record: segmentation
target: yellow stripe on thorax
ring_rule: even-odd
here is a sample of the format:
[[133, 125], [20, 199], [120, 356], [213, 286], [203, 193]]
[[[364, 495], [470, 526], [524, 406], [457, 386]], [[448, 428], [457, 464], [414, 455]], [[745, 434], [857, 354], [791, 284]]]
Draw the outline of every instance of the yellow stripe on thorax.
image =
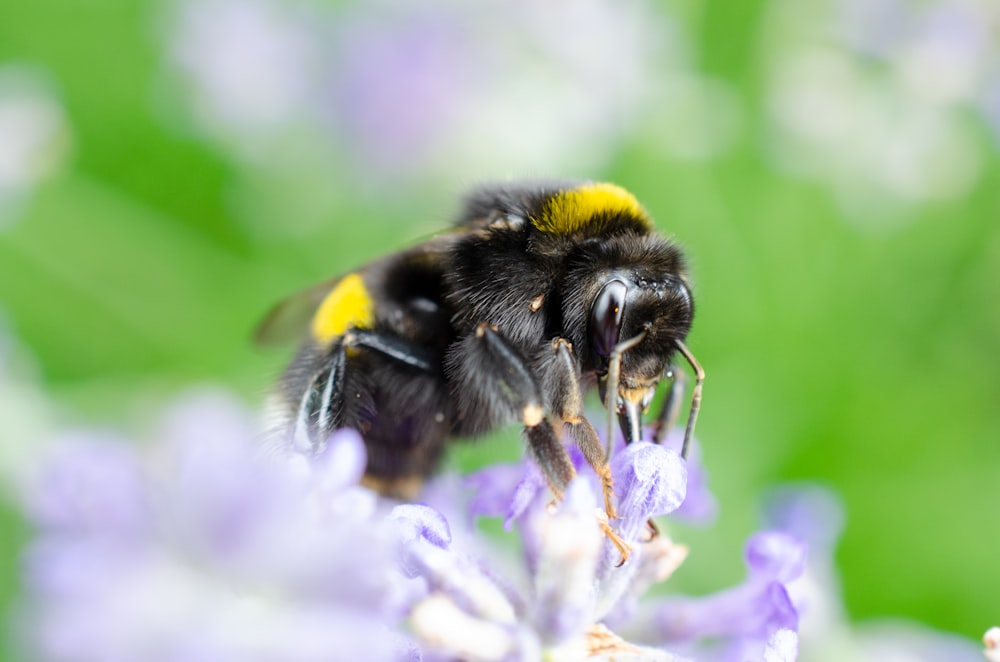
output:
[[607, 183], [592, 183], [558, 193], [549, 200], [537, 218], [533, 219], [534, 226], [544, 232], [559, 234], [570, 234], [583, 229], [597, 216], [627, 216], [639, 220], [651, 228], [652, 224], [646, 212], [633, 195], [621, 187]]
[[374, 311], [373, 302], [360, 276], [356, 272], [343, 277], [321, 303], [312, 321], [311, 331], [315, 340], [325, 344], [342, 335], [350, 328], [370, 328], [374, 322]]

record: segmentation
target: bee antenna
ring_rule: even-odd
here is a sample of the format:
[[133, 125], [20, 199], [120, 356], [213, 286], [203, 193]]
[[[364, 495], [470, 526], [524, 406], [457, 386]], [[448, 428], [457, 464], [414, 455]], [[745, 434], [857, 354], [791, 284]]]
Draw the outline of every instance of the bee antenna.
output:
[[704, 371], [699, 363], [683, 342], [679, 340], [675, 340], [675, 345], [694, 371], [696, 380], [692, 395], [692, 399], [685, 431], [681, 453], [682, 458], [687, 459], [690, 443], [701, 404], [703, 383], [705, 375]]
[[645, 330], [630, 339], [620, 342], [615, 345], [609, 357], [608, 380], [605, 398], [605, 403], [607, 414], [606, 460], [610, 461], [614, 428], [614, 424], [617, 407], [622, 354], [627, 350], [633, 347], [643, 340], [647, 334]]

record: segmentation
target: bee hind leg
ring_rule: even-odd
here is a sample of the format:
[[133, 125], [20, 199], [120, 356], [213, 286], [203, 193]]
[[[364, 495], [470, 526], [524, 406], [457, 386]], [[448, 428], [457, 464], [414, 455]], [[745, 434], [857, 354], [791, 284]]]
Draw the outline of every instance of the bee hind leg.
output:
[[345, 416], [345, 398], [348, 357], [350, 352], [363, 349], [377, 353], [401, 363], [426, 372], [433, 372], [435, 363], [425, 350], [397, 337], [365, 329], [351, 329], [337, 339], [329, 351], [324, 367], [315, 374], [300, 403], [293, 433], [293, 444], [302, 451], [317, 452], [323, 448], [329, 435], [335, 430], [350, 425]]
[[299, 450], [306, 452], [317, 452], [322, 449], [331, 432], [343, 425], [344, 409], [344, 390], [346, 366], [346, 348], [342, 337], [334, 345], [323, 368], [314, 375], [301, 400], [295, 422], [293, 433], [293, 446]]

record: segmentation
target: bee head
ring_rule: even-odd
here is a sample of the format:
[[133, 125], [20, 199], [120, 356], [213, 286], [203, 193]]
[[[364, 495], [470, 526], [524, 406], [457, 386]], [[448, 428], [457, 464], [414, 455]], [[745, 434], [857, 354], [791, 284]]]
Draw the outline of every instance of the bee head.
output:
[[[585, 316], [585, 335], [581, 339], [587, 352], [581, 352], [585, 370], [591, 370], [597, 377], [600, 395], [605, 406], [614, 406], [628, 441], [640, 438], [641, 414], [648, 408], [660, 379], [669, 369], [673, 355], [690, 330], [694, 312], [692, 295], [685, 276], [681, 254], [673, 245], [657, 237], [627, 235], [592, 246], [589, 274], [579, 269], [575, 274], [585, 294], [579, 303]], [[609, 395], [610, 386], [617, 392]]]

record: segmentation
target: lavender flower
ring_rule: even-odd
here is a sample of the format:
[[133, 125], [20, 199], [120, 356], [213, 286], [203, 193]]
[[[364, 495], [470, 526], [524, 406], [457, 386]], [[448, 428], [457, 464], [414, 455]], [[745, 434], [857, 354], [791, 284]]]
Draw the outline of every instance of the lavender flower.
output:
[[[742, 585], [706, 598], [641, 603], [639, 597], [653, 584], [668, 578], [688, 552], [664, 535], [649, 539], [646, 521], [676, 511], [686, 497], [687, 467], [674, 449], [641, 442], [617, 449], [612, 463], [620, 518], [606, 522], [598, 479], [574, 450], [579, 473], [556, 503], [532, 461], [489, 467], [465, 480], [446, 474], [429, 483], [420, 504], [392, 503], [357, 485], [366, 463], [363, 443], [353, 430], [335, 433], [320, 457], [256, 453], [252, 440], [256, 433], [244, 411], [226, 397], [210, 394], [188, 398], [166, 416], [155, 443], [143, 450], [114, 435], [68, 434], [30, 497], [27, 510], [40, 533], [25, 553], [26, 603], [19, 616], [28, 658], [54, 661], [143, 660], [535, 660], [672, 660], [702, 637], [722, 638], [747, 659], [792, 660], [795, 654], [797, 613], [784, 586], [801, 571], [802, 546], [786, 534], [760, 533], [748, 545], [749, 578]], [[505, 515], [519, 536], [523, 554], [519, 559], [475, 531], [474, 520], [486, 510]], [[603, 533], [609, 525], [633, 548], [628, 563], [619, 567], [620, 554]], [[632, 634], [646, 645], [632, 644], [611, 630]]]
[[29, 510], [40, 533], [25, 555], [25, 582], [30, 598], [22, 626], [32, 658], [50, 660], [267, 660], [396, 659], [407, 644], [398, 625], [407, 586], [395, 563], [394, 532], [378, 515], [375, 495], [355, 485], [364, 465], [363, 444], [351, 431], [334, 435], [326, 453], [316, 463], [265, 461], [248, 452], [252, 432], [247, 417], [225, 398], [211, 397], [186, 403], [173, 413], [162, 442], [145, 454], [121, 440], [82, 435], [65, 441], [64, 451], [44, 475]]
[[[838, 577], [834, 560], [834, 551], [845, 520], [841, 503], [834, 493], [820, 485], [784, 485], [771, 491], [765, 505], [765, 521], [767, 525], [795, 536], [809, 544], [809, 559], [805, 571], [787, 586], [790, 597], [802, 615], [799, 631], [803, 650], [823, 652], [829, 655], [829, 659], [849, 659], [861, 662], [881, 662], [888, 659], [909, 660], [913, 662], [936, 662], [943, 659], [952, 662], [981, 662], [981, 656], [972, 642], [964, 638], [934, 630], [926, 626], [896, 618], [871, 621], [859, 624], [851, 624], [842, 604]], [[805, 654], [802, 659], [813, 659]]]
[[708, 80], [691, 70], [692, 55], [677, 20], [644, 2], [623, 5], [605, 0], [580, 0], [570, 13], [557, 3], [493, 0], [473, 4], [444, 0], [414, 4], [391, 1], [339, 3], [336, 7], [314, 0], [289, 5], [275, 0], [177, 0], [176, 16], [167, 27], [168, 58], [189, 96], [197, 123], [239, 158], [309, 170], [330, 166], [328, 154], [341, 154], [350, 171], [378, 180], [408, 181], [457, 171], [482, 175], [513, 170], [591, 172], [608, 162], [620, 140], [638, 125], [667, 152], [700, 159], [719, 153], [732, 143], [737, 114], [734, 96], [723, 82]]
[[[423, 558], [429, 593], [414, 609], [414, 627], [421, 640], [432, 642], [430, 653], [463, 659], [536, 659], [542, 650], [549, 659], [579, 659], [592, 656], [601, 659], [676, 659], [664, 650], [644, 649], [626, 642], [598, 624], [633, 589], [646, 589], [646, 576], [670, 574], [667, 565], [677, 566], [684, 552], [669, 554], [673, 544], [662, 538], [646, 544], [639, 541], [648, 518], [675, 510], [684, 497], [684, 466], [675, 452], [640, 441], [616, 456], [612, 469], [619, 486], [621, 518], [611, 525], [634, 548], [628, 565], [618, 568], [619, 553], [601, 531], [600, 487], [595, 475], [582, 467], [561, 501], [555, 503], [534, 463], [485, 468], [470, 478], [478, 494], [470, 503], [477, 514], [494, 507], [493, 514], [505, 514], [522, 536], [524, 566], [514, 569], [514, 576], [501, 577], [440, 534], [440, 525], [432, 528], [416, 557]], [[470, 648], [480, 636], [492, 643], [489, 651]], [[472, 640], [469, 632], [481, 633]]]
[[[553, 505], [538, 468], [531, 462], [487, 467], [468, 479], [477, 494], [470, 504], [475, 514], [503, 515], [508, 528], [517, 527], [521, 534], [528, 576], [523, 578], [519, 599], [512, 602], [521, 622], [532, 624], [531, 632], [510, 632], [509, 650], [527, 636], [551, 655], [587, 649], [595, 622], [604, 622], [633, 639], [664, 648], [642, 648], [642, 655], [664, 654], [665, 650], [697, 651], [695, 644], [706, 637], [724, 639], [726, 659], [755, 660], [794, 660], [797, 653], [797, 611], [787, 593], [787, 585], [802, 573], [805, 546], [790, 535], [776, 532], [759, 534], [748, 545], [749, 578], [743, 585], [707, 598], [640, 603], [639, 598], [654, 583], [667, 579], [685, 557], [688, 550], [663, 536], [644, 541], [646, 521], [676, 511], [685, 498], [688, 469], [675, 450], [668, 447], [681, 441], [671, 437], [663, 447], [641, 441], [624, 448], [619, 438], [612, 464], [620, 518], [611, 525], [634, 550], [628, 565], [618, 568], [619, 554], [606, 538], [601, 540], [594, 516], [601, 491], [598, 479], [575, 448], [570, 452], [578, 473], [562, 503]], [[455, 644], [446, 652], [461, 656], [461, 645]]]
[[[748, 569], [747, 579], [740, 585], [703, 598], [669, 598], [650, 605], [625, 630], [640, 640], [651, 640], [661, 644], [670, 642], [685, 652], [694, 652], [698, 660], [795, 660], [797, 653], [798, 610], [790, 598], [787, 585], [799, 577], [804, 567], [806, 546], [794, 537], [780, 532], [766, 531], [751, 537], [745, 552]], [[699, 644], [704, 639], [714, 640], [709, 646]]]

